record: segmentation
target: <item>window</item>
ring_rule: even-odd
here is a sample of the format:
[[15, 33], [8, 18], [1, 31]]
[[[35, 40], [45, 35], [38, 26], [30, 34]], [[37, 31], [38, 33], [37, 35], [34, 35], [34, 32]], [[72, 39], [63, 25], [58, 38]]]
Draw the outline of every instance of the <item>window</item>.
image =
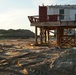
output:
[[59, 11], [59, 15], [60, 14], [62, 15], [58, 18], [61, 20], [64, 20], [64, 9], [60, 9]]

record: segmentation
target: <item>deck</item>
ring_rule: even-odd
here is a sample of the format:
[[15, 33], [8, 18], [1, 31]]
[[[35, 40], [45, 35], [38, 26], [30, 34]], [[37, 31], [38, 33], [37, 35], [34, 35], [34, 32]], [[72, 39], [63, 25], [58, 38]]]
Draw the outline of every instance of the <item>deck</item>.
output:
[[60, 21], [56, 22], [35, 22], [31, 23], [31, 26], [49, 26], [47, 27], [52, 26], [58, 26], [56, 27], [61, 26], [62, 26], [75, 27], [76, 29], [76, 21], [63, 21], [59, 22]]
[[[70, 27], [74, 28], [72, 27], [76, 28], [76, 21], [70, 21], [72, 20], [66, 21], [60, 21], [62, 20], [53, 21], [49, 20], [48, 16], [49, 17], [47, 14], [47, 20], [46, 21], [42, 21], [42, 23], [39, 19], [39, 16], [28, 16], [29, 19], [31, 23], [31, 26], [48, 26], [46, 27], [52, 26], [50, 27], [55, 26], [53, 27], [65, 26], [68, 27], [66, 26]], [[58, 14], [57, 19], [59, 16]], [[44, 17], [43, 16], [43, 18], [44, 18]]]

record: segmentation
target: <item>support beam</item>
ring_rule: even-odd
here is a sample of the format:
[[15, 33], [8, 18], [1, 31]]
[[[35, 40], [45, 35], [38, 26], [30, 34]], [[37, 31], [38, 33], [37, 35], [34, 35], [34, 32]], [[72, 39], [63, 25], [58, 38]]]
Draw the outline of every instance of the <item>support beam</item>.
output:
[[42, 27], [40, 27], [40, 44], [42, 44], [43, 43], [42, 38]]
[[60, 28], [60, 45], [62, 44], [63, 38], [62, 40], [64, 33], [64, 28]]
[[60, 46], [60, 38], [61, 40], [60, 36], [61, 32], [60, 34], [60, 28], [57, 28], [57, 45]]
[[57, 45], [60, 46], [61, 46], [62, 38], [64, 34], [64, 29], [60, 27], [58, 27], [57, 30]]
[[38, 44], [37, 37], [37, 26], [35, 26], [35, 44]]
[[47, 40], [46, 39], [46, 29], [45, 32], [45, 44]]
[[76, 47], [76, 32], [74, 27], [74, 44]]
[[48, 35], [48, 41], [47, 41], [49, 44], [49, 30], [47, 31]]

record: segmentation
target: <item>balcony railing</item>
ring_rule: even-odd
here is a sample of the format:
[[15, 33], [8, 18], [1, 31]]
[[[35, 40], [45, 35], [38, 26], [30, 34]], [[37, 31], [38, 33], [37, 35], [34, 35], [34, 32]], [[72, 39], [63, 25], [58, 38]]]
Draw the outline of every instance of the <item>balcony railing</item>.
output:
[[46, 16], [46, 20], [44, 19], [45, 17], [43, 16], [41, 16], [43, 20], [40, 19], [40, 16], [36, 15], [37, 16], [28, 16], [29, 19], [31, 23], [34, 23], [39, 22], [37, 23], [42, 22], [53, 22], [51, 23], [55, 22], [59, 22], [61, 26], [67, 26], [65, 25], [70, 26], [76, 26], [76, 21], [68, 20], [69, 21], [61, 20], [60, 21], [60, 16], [63, 16], [61, 15], [48, 15]]
[[29, 20], [31, 23], [35, 22], [39, 22], [39, 16], [28, 16]]

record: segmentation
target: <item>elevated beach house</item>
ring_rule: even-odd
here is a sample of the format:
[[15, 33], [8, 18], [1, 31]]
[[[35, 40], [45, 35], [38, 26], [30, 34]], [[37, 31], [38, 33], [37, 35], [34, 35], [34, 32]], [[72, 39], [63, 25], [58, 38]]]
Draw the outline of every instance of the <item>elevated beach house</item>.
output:
[[[42, 5], [44, 6], [39, 6], [39, 14], [34, 16], [28, 16], [29, 20], [30, 20], [31, 26], [35, 26], [35, 44], [38, 45], [45, 45], [49, 43], [50, 41], [50, 37], [49, 33], [50, 35], [50, 30], [52, 30], [56, 31], [56, 45], [61, 46], [59, 47], [63, 47], [72, 46], [70, 47], [76, 46], [76, 5], [56, 5], [46, 6]], [[40, 29], [40, 41], [39, 43], [37, 37], [38, 31], [38, 29]]]

